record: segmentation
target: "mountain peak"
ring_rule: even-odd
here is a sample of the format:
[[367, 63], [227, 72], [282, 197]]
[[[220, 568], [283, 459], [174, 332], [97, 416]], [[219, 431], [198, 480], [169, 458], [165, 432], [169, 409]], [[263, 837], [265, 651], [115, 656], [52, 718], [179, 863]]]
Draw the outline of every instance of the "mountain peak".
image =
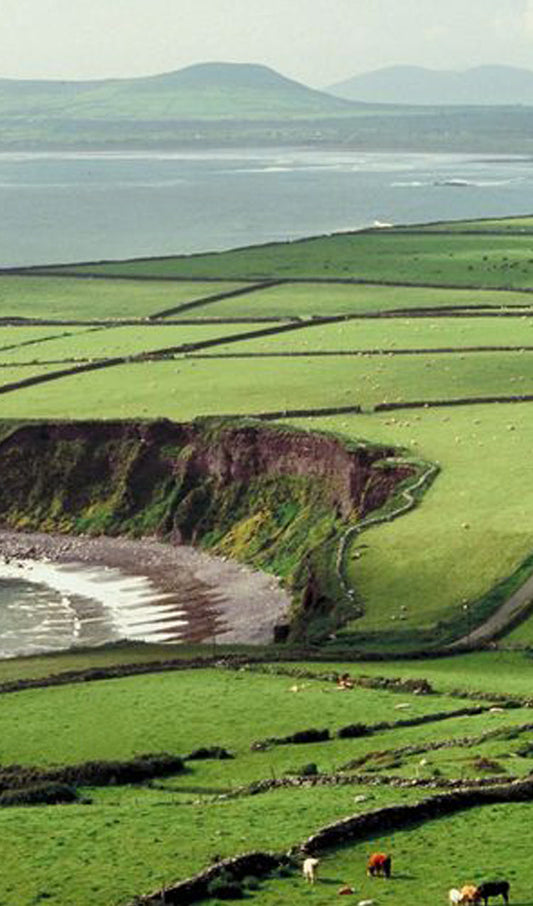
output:
[[329, 87], [328, 91], [336, 96], [351, 100], [370, 103], [435, 105], [474, 105], [478, 106], [499, 105], [533, 105], [533, 71], [500, 64], [486, 64], [462, 71], [430, 69], [411, 65], [397, 65], [362, 74]]

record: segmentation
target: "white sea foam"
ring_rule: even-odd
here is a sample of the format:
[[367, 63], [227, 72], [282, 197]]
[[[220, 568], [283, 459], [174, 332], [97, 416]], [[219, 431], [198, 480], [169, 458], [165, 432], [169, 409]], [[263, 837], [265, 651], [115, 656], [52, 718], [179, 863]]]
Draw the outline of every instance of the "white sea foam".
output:
[[[49, 650], [77, 642], [94, 643], [95, 637], [101, 641], [119, 639], [164, 641], [179, 636], [180, 627], [186, 626], [185, 612], [176, 602], [174, 595], [161, 592], [148, 577], [127, 575], [117, 568], [88, 566], [82, 563], [59, 564], [47, 561], [13, 559], [8, 561], [0, 559], [0, 580], [18, 580], [41, 589], [48, 588], [61, 597], [52, 600], [10, 601], [4, 608], [24, 617], [24, 624], [11, 629], [8, 625], [3, 627], [2, 640], [11, 642], [7, 647], [0, 644], [0, 656], [28, 651], [27, 635], [38, 650]], [[18, 637], [22, 644], [14, 650], [13, 643]], [[99, 628], [103, 637], [98, 636]]]

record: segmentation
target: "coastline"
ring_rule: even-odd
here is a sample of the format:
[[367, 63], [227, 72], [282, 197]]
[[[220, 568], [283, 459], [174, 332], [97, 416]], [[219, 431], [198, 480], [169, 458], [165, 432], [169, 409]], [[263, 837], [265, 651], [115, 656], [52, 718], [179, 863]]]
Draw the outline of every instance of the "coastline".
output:
[[1, 530], [0, 535], [0, 556], [6, 561], [28, 561], [56, 564], [66, 568], [63, 574], [72, 575], [74, 595], [76, 575], [86, 567], [102, 571], [101, 579], [105, 582], [107, 570], [117, 571], [126, 583], [134, 578], [148, 580], [155, 594], [146, 601], [146, 590], [135, 606], [142, 611], [149, 633], [150, 609], [154, 608], [154, 642], [161, 631], [161, 605], [165, 608], [165, 638], [161, 640], [170, 642], [268, 644], [273, 640], [274, 627], [286, 614], [291, 601], [275, 576], [254, 570], [239, 563], [187, 546], [178, 546], [151, 538], [136, 539], [102, 536], [94, 537]]

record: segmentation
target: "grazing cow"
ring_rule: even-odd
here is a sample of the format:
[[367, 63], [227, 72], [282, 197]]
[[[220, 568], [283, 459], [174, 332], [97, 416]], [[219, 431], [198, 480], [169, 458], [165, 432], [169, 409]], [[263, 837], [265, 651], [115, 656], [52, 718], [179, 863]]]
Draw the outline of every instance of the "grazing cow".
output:
[[384, 853], [377, 852], [370, 855], [367, 865], [367, 874], [374, 877], [379, 875], [390, 879], [391, 871], [391, 856]]
[[477, 886], [477, 892], [478, 900], [483, 900], [483, 903], [487, 906], [489, 897], [501, 895], [506, 905], [509, 903], [509, 892], [510, 886], [509, 882], [504, 880], [505, 881], [499, 881], [485, 882]]
[[456, 888], [451, 888], [448, 893], [448, 898], [449, 906], [459, 906], [463, 903], [463, 899], [462, 894], [460, 890]]
[[319, 859], [311, 857], [309, 857], [304, 860], [302, 868], [304, 878], [308, 883], [313, 884], [315, 883], [317, 871], [317, 867], [319, 863]]
[[461, 894], [461, 902], [464, 904], [475, 904], [479, 903], [479, 899], [478, 890], [477, 886], [469, 884], [462, 887], [460, 892]]

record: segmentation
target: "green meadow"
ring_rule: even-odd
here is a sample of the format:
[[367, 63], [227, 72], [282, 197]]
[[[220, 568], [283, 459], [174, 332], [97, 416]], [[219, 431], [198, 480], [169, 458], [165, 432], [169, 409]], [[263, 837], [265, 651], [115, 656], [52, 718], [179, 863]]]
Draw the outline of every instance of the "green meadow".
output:
[[[319, 879], [312, 890], [305, 889], [298, 877], [264, 883], [256, 894], [252, 893], [250, 901], [275, 906], [288, 901], [297, 904], [311, 903], [324, 906], [336, 895], [339, 887], [347, 884], [353, 888], [358, 899], [374, 899], [391, 906], [400, 900], [417, 897], [423, 903], [444, 902], [448, 889], [487, 879], [506, 878], [510, 883], [511, 896], [521, 903], [529, 902], [529, 892], [533, 878], [525, 837], [531, 817], [531, 807], [527, 804], [486, 806], [460, 815], [440, 818], [426, 827], [374, 835], [371, 840], [327, 855], [322, 862]], [[390, 881], [365, 877], [365, 867], [368, 856], [373, 851], [393, 852], [393, 873]], [[517, 835], [517, 844], [508, 851], [503, 848], [495, 859], [494, 839], [511, 826]]]
[[[0, 276], [0, 385], [42, 375], [53, 380], [0, 393], [1, 431], [9, 431], [11, 420], [116, 418], [189, 420], [204, 415], [279, 413], [279, 422], [307, 431], [326, 431], [353, 441], [389, 444], [409, 459], [437, 464], [438, 474], [410, 512], [352, 534], [343, 559], [344, 577], [353, 590], [358, 611], [325, 646], [291, 655], [284, 647], [207, 649], [136, 644], [1, 662], [0, 682], [56, 676], [67, 671], [98, 668], [102, 679], [0, 693], [0, 775], [7, 765], [47, 767], [126, 760], [151, 752], [185, 756], [200, 747], [223, 746], [234, 759], [185, 760], [185, 771], [133, 784], [78, 785], [79, 800], [71, 804], [0, 807], [3, 870], [0, 876], [0, 906], [127, 906], [150, 891], [175, 883], [225, 857], [254, 849], [285, 852], [318, 829], [347, 816], [444, 792], [448, 783], [533, 777], [532, 678], [533, 617], [506, 628], [488, 650], [412, 660], [399, 656], [451, 642], [486, 620], [533, 572], [533, 403], [512, 398], [533, 395], [533, 282], [532, 217], [347, 234], [208, 255], [92, 265]], [[359, 842], [322, 851], [318, 884], [307, 888], [297, 865], [273, 878], [249, 878], [244, 899], [266, 906], [285, 903], [326, 905], [346, 882], [360, 898], [392, 906], [401, 899], [444, 903], [449, 887], [501, 877], [511, 881], [511, 901], [527, 906], [533, 875], [527, 841], [533, 805], [526, 801], [471, 808], [404, 828], [381, 829]], [[329, 740], [251, 748], [255, 742], [312, 728], [331, 731]], [[365, 877], [367, 854], [379, 848], [394, 855], [391, 881]], [[158, 660], [214, 655], [218, 664], [158, 673]], [[135, 359], [117, 366], [53, 377], [62, 366], [119, 357]], [[153, 661], [153, 673], [105, 679], [106, 668]], [[278, 278], [289, 282], [210, 302], [210, 296]], [[430, 682], [434, 692], [425, 696], [398, 682], [392, 692], [381, 678]], [[375, 686], [340, 690], [334, 676], [346, 672]], [[338, 738], [337, 730], [354, 723], [368, 725], [363, 736]], [[167, 317], [167, 311], [202, 300], [202, 304]], [[462, 716], [453, 712], [477, 705], [485, 710]], [[238, 666], [223, 660], [239, 653]], [[257, 792], [265, 780], [274, 788]]]
[[30, 271], [27, 276], [11, 275], [0, 275], [0, 317], [55, 320], [114, 320], [124, 318], [145, 318], [161, 310], [194, 301], [208, 296], [238, 289], [242, 284], [219, 282], [200, 283], [196, 282], [163, 282], [120, 280], [115, 281], [85, 280], [34, 276]]
[[372, 232], [349, 233], [279, 244], [273, 244], [211, 254], [92, 266], [68, 267], [68, 273], [94, 273], [121, 276], [148, 276], [215, 277], [222, 280], [284, 278], [313, 278], [338, 277], [380, 282], [426, 284], [448, 286], [513, 289], [530, 288], [533, 274], [533, 257], [530, 237], [510, 235], [455, 235], [452, 231], [445, 235], [434, 235], [429, 231], [421, 235], [384, 230]]
[[198, 343], [239, 333], [253, 330], [253, 326], [224, 324], [220, 325], [190, 324], [160, 326], [156, 321], [138, 326], [91, 328], [78, 329], [75, 333], [66, 333], [62, 336], [51, 334], [51, 327], [41, 328], [41, 337], [36, 333], [36, 329], [28, 329], [32, 338], [31, 345], [25, 345], [21, 328], [21, 336], [17, 345], [18, 336], [13, 330], [10, 344], [11, 348], [0, 349], [1, 365], [12, 363], [35, 363], [52, 360], [58, 361], [74, 359], [97, 359], [135, 355], [150, 350], [177, 347], [192, 343]]
[[427, 317], [421, 318], [359, 319], [327, 324], [316, 323], [302, 329], [272, 336], [265, 336], [236, 343], [218, 346], [207, 354], [216, 356], [226, 354], [241, 354], [251, 357], [260, 353], [279, 354], [322, 352], [357, 352], [364, 355], [365, 351], [427, 350], [448, 349], [511, 346], [515, 347], [517, 352], [533, 344], [533, 316], [525, 315], [517, 317], [435, 318]]
[[[0, 277], [0, 298], [5, 317], [0, 328], [0, 383], [7, 384], [88, 361], [154, 354], [159, 357], [71, 375], [0, 395], [0, 418], [168, 418], [182, 421], [201, 416], [290, 413], [290, 423], [307, 430], [328, 430], [352, 439], [385, 442], [439, 466], [440, 473], [416, 510], [354, 538], [346, 559], [346, 576], [355, 588], [362, 616], [341, 630], [342, 639], [370, 649], [402, 650], [432, 633], [441, 638], [482, 621], [499, 600], [527, 575], [528, 566], [517, 572], [533, 551], [530, 402], [511, 403], [513, 397], [533, 395], [533, 317], [532, 313], [533, 263], [530, 239], [520, 234], [532, 218], [487, 221], [431, 225], [414, 231], [376, 230], [206, 255], [81, 266], [53, 272], [45, 276], [31, 272]], [[209, 302], [212, 295], [246, 289], [236, 278], [260, 280], [306, 278], [304, 283], [284, 283]], [[185, 324], [172, 324], [164, 315], [170, 308], [204, 299], [205, 303], [184, 312]], [[533, 633], [527, 621], [512, 630], [509, 642], [525, 646]], [[313, 277], [388, 281], [390, 285], [313, 282]], [[12, 320], [17, 314], [50, 320], [46, 326], [21, 326]], [[113, 319], [138, 318], [136, 326], [113, 326]], [[478, 235], [457, 234], [465, 227], [479, 228]], [[324, 324], [319, 318], [338, 315], [344, 320]], [[194, 351], [178, 348], [193, 343], [208, 344]], [[397, 407], [388, 413], [375, 410], [383, 403]], [[55, 324], [67, 316], [84, 324]], [[440, 409], [431, 407], [437, 401], [453, 403]], [[490, 591], [504, 583], [494, 602]], [[421, 404], [415, 409], [401, 408], [412, 401]], [[276, 330], [288, 321], [289, 331]]]
[[376, 284], [306, 283], [288, 283], [266, 288], [250, 296], [241, 296], [208, 303], [188, 313], [193, 318], [214, 317], [218, 318], [258, 316], [262, 317], [306, 319], [315, 316], [353, 315], [401, 310], [413, 310], [459, 308], [518, 308], [531, 306], [531, 298], [525, 293], [500, 290], [447, 289], [428, 287], [381, 286]]
[[[314, 357], [257, 358], [251, 367], [247, 358], [183, 357], [170, 361], [142, 362], [66, 377], [60, 382], [24, 389], [0, 401], [0, 418], [16, 417], [16, 413], [42, 418], [89, 417], [98, 404], [100, 417], [139, 416], [191, 419], [198, 415], [255, 415], [263, 412], [357, 406], [370, 410], [382, 403], [424, 402], [533, 393], [533, 350], [520, 356], [512, 352], [491, 352], [461, 356], [456, 354], [400, 356]], [[5, 381], [26, 377], [28, 369], [13, 366], [5, 370], [9, 376]], [[336, 430], [344, 421], [324, 422], [324, 426]], [[91, 339], [95, 357], [100, 358], [95, 340]], [[47, 344], [46, 358], [51, 357], [51, 344]], [[365, 435], [357, 425], [356, 434], [360, 437]], [[137, 389], [135, 395], [130, 394], [132, 385]], [[353, 422], [347, 436], [353, 436]], [[66, 346], [62, 343], [62, 354], [66, 355]], [[405, 415], [409, 425], [413, 416]], [[36, 362], [32, 352], [29, 361]]]
[[[486, 710], [477, 716], [453, 717], [452, 711], [477, 702], [438, 694], [424, 696], [376, 689], [339, 690], [334, 682], [277, 675], [275, 665], [257, 670], [199, 669], [29, 690], [1, 696], [2, 764], [66, 764], [85, 760], [126, 758], [148, 751], [168, 751], [185, 755], [198, 746], [222, 745], [235, 756], [232, 760], [188, 761], [187, 772], [142, 784], [83, 788], [84, 804], [0, 808], [0, 824], [5, 862], [0, 881], [0, 903], [27, 906], [45, 900], [58, 906], [71, 902], [87, 906], [96, 900], [115, 906], [132, 902], [135, 896], [186, 877], [218, 858], [257, 848], [284, 851], [324, 825], [354, 813], [394, 803], [415, 802], [429, 792], [411, 785], [394, 789], [371, 782], [384, 774], [415, 781], [423, 777], [466, 778], [480, 772], [474, 765], [480, 752], [512, 776], [522, 776], [531, 761], [514, 753], [532, 737], [520, 728], [531, 716], [530, 709], [518, 708], [496, 714]], [[415, 889], [407, 867], [433, 837], [442, 841], [431, 848], [435, 872], [430, 895], [443, 895], [452, 883], [505, 869], [515, 872], [514, 862], [505, 861], [507, 836], [485, 832], [493, 819], [491, 807], [501, 816], [502, 828], [520, 829], [532, 808], [526, 804], [485, 807], [447, 819], [453, 829], [453, 840], [440, 836], [438, 820], [409, 831], [389, 831], [386, 836], [325, 854], [313, 901], [332, 893], [328, 878], [355, 885], [358, 891], [380, 890], [379, 896], [396, 897], [399, 889]], [[334, 732], [348, 723], [404, 720], [427, 715], [424, 726], [395, 728], [358, 739], [337, 739], [306, 745], [273, 745], [264, 751], [251, 751], [251, 742], [314, 726]], [[289, 787], [233, 798], [235, 791], [251, 783], [297, 775], [311, 761], [324, 776], [338, 771], [345, 763], [366, 757], [367, 779], [338, 785]], [[288, 878], [261, 882], [248, 895], [261, 903], [289, 896], [298, 902], [310, 896], [296, 869]], [[364, 864], [369, 851], [383, 847], [394, 853], [394, 880], [386, 887], [364, 878]], [[473, 823], [486, 838], [482, 851], [462, 867], [459, 848], [470, 845]], [[73, 655], [38, 658], [41, 671], [69, 669]], [[411, 744], [428, 754], [423, 766], [420, 757], [393, 753]], [[495, 733], [500, 736], [468, 748], [464, 738]], [[123, 661], [124, 651], [109, 649], [106, 660]], [[506, 877], [527, 884], [529, 874], [507, 872]], [[526, 663], [514, 655], [515, 674], [525, 674]], [[95, 655], [78, 653], [78, 666], [90, 664]], [[12, 663], [12, 673], [26, 672], [27, 660]], [[456, 739], [457, 747], [428, 749]], [[445, 712], [451, 717], [434, 721], [431, 716]], [[500, 685], [500, 692], [507, 688], [507, 673]]]

